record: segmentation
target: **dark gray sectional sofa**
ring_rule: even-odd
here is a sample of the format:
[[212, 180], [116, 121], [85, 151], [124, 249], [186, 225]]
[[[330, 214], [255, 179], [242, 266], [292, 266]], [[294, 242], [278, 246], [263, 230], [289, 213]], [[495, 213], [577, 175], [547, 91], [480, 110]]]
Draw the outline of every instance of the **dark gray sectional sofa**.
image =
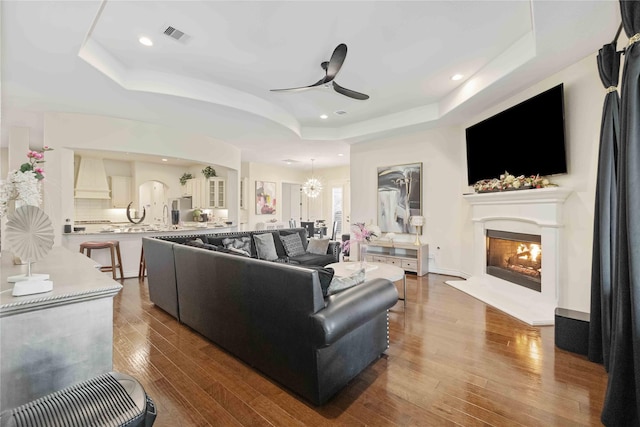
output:
[[255, 368], [317, 405], [324, 403], [385, 351], [388, 346], [388, 310], [397, 302], [398, 294], [392, 282], [382, 279], [371, 280], [331, 296], [323, 297], [318, 270], [299, 265], [267, 261], [207, 249], [155, 238], [142, 238], [148, 274], [149, 291], [152, 302], [185, 324]]
[[282, 261], [293, 264], [322, 266], [339, 261], [340, 247], [340, 242], [335, 241], [331, 241], [325, 254], [317, 254], [307, 253], [293, 257], [289, 257], [285, 251], [284, 245], [281, 241], [280, 236], [286, 236], [292, 234], [298, 234], [306, 251], [308, 243], [306, 236], [306, 230], [302, 228], [287, 229], [238, 232], [225, 233], [205, 234], [194, 236], [175, 236], [157, 237], [157, 238], [178, 243], [186, 243], [195, 239], [200, 239], [207, 248], [218, 247], [222, 247], [224, 239], [248, 237], [251, 245], [250, 252], [251, 257], [257, 258], [258, 256], [254, 239], [252, 237], [257, 234], [272, 234], [279, 261]]

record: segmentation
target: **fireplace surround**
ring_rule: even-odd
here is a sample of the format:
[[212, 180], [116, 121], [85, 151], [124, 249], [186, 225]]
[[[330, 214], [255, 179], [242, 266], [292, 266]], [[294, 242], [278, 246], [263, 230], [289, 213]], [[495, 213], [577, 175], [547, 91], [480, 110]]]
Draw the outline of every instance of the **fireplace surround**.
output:
[[[565, 276], [563, 261], [565, 257], [563, 235], [563, 204], [573, 190], [561, 187], [464, 195], [463, 198], [471, 205], [471, 219], [473, 223], [473, 270], [468, 280], [451, 280], [446, 283], [531, 325], [553, 325], [558, 298], [559, 283]], [[493, 233], [499, 237], [510, 236], [516, 240], [521, 240], [529, 245], [538, 243], [544, 250], [544, 256], [540, 260], [540, 266], [535, 262], [520, 263], [519, 268], [539, 271], [539, 276], [532, 271], [525, 272], [535, 278], [526, 287], [501, 277], [496, 277], [492, 268], [487, 242]], [[507, 278], [512, 279], [507, 272]]]

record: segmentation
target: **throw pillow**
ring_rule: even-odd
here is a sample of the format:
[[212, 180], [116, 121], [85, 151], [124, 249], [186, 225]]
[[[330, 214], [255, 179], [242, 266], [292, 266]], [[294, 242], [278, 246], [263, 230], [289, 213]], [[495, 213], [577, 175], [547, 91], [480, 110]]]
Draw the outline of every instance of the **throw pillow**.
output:
[[309, 239], [309, 243], [307, 248], [307, 252], [312, 254], [323, 255], [327, 254], [327, 250], [329, 245], [329, 239], [317, 239]]
[[263, 234], [257, 234], [253, 236], [256, 248], [258, 258], [264, 260], [273, 261], [279, 258], [275, 246], [275, 244], [272, 233], [265, 233]]
[[363, 283], [365, 279], [365, 269], [360, 269], [354, 273], [349, 276], [345, 277], [333, 277], [327, 291], [327, 296], [335, 294], [350, 288], [359, 284]]
[[235, 249], [243, 251], [246, 255], [251, 256], [251, 240], [248, 236], [244, 236], [239, 238], [226, 238], [222, 240], [223, 246], [228, 249]]
[[282, 241], [285, 251], [289, 257], [293, 257], [303, 255], [305, 252], [305, 250], [299, 234], [295, 233], [295, 234], [280, 236], [280, 240]]
[[316, 270], [318, 273], [319, 278], [322, 290], [323, 296], [328, 296], [328, 290], [331, 283], [334, 278], [334, 268], [328, 268], [316, 266], [304, 266], [309, 269]]

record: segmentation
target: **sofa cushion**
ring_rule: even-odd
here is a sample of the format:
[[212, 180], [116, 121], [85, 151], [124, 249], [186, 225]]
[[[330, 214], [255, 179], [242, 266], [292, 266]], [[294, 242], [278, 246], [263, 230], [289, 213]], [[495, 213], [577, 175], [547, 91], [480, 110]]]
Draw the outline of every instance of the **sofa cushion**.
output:
[[328, 290], [334, 276], [334, 268], [328, 268], [317, 266], [305, 266], [305, 268], [316, 270], [318, 273], [319, 278], [322, 290], [323, 296], [328, 296]]
[[234, 249], [242, 251], [247, 254], [245, 255], [251, 256], [251, 239], [246, 236], [236, 238], [226, 238], [222, 240], [223, 246], [227, 249]]
[[306, 253], [299, 256], [294, 257], [290, 257], [291, 261], [299, 264], [307, 266], [307, 265], [322, 266], [336, 262], [335, 258], [330, 254], [321, 255], [308, 253]]
[[253, 235], [255, 245], [258, 258], [264, 260], [273, 261], [278, 259], [278, 255], [276, 249], [274, 239], [272, 233], [265, 233], [261, 234], [257, 234]]
[[309, 239], [308, 247], [307, 248], [307, 252], [312, 254], [323, 255], [327, 254], [327, 250], [329, 245], [329, 238], [323, 239], [318, 239], [312, 238], [314, 239]]
[[332, 295], [340, 292], [362, 283], [364, 282], [365, 278], [365, 269], [360, 269], [346, 277], [333, 277], [325, 295], [326, 296]]
[[287, 256], [292, 257], [301, 255], [305, 253], [305, 249], [303, 245], [302, 241], [298, 233], [280, 236], [280, 240], [282, 241]]
[[217, 246], [213, 245], [211, 246], [215, 246], [215, 251], [229, 254], [242, 256], [246, 257], [250, 257], [250, 255], [245, 252], [246, 251], [240, 249], [236, 249], [232, 247], [230, 248], [226, 248], [223, 246]]
[[193, 239], [192, 239], [185, 241], [185, 245], [193, 246], [196, 247], [203, 248], [205, 244], [201, 238], [195, 238]]

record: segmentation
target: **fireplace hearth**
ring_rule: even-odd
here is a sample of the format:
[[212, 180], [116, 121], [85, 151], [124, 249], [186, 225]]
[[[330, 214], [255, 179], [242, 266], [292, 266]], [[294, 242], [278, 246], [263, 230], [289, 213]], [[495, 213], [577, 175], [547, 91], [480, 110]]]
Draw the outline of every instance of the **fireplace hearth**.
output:
[[[451, 280], [446, 283], [533, 326], [553, 325], [558, 304], [564, 269], [563, 204], [572, 191], [568, 188], [554, 187], [541, 189], [464, 195], [471, 208], [470, 216], [473, 224], [473, 244], [466, 253], [470, 258], [470, 271], [465, 280]], [[498, 244], [488, 248], [487, 240], [495, 237]], [[495, 246], [506, 246], [505, 253], [498, 251], [495, 256]], [[497, 230], [498, 235], [486, 234]], [[541, 250], [535, 258], [529, 257]], [[522, 258], [526, 251], [527, 259]], [[544, 247], [544, 258], [541, 252]]]
[[541, 293], [542, 252], [541, 235], [536, 235], [496, 230], [486, 230], [486, 273]]

